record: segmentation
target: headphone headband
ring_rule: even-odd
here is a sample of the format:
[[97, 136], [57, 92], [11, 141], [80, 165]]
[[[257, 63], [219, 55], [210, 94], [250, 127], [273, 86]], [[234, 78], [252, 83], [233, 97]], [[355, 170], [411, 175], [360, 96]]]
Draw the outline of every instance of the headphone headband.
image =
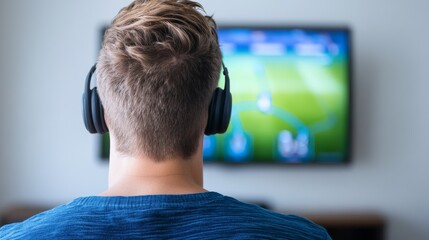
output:
[[225, 77], [225, 82], [224, 89], [226, 92], [230, 92], [230, 81], [229, 74], [228, 70], [223, 61], [222, 60], [223, 74]]

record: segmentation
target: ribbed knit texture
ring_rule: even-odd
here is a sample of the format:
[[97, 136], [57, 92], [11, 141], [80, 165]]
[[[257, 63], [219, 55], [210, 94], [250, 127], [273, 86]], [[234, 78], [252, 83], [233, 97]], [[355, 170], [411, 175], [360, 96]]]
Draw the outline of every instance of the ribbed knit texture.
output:
[[303, 218], [293, 215], [287, 215], [271, 212], [254, 205], [246, 204], [214, 192], [180, 195], [163, 195], [124, 197], [85, 197], [76, 199], [69, 203], [37, 215], [21, 223], [6, 225], [0, 229], [0, 239], [125, 239], [278, 239], [305, 240], [316, 239], [327, 240], [331, 239], [323, 228]]

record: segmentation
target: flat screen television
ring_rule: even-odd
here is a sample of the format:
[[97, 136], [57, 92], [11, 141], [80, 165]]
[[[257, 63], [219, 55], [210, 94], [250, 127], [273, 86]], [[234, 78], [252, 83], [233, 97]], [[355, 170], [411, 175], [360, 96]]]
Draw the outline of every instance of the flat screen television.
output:
[[204, 136], [204, 162], [239, 163], [344, 163], [349, 161], [350, 154], [351, 46], [350, 32], [348, 28], [292, 27], [220, 27], [218, 33], [224, 61], [229, 70], [233, 103], [230, 127], [224, 135]]
[[[351, 82], [352, 78], [351, 35], [348, 27], [273, 27], [225, 26], [218, 29], [219, 39], [224, 61], [229, 71], [233, 104], [230, 126], [225, 134], [204, 137], [203, 155], [205, 163], [258, 164], [333, 164], [346, 163], [350, 161]], [[102, 137], [101, 154], [103, 158], [108, 158], [108, 134]], [[218, 86], [223, 87], [223, 76]]]

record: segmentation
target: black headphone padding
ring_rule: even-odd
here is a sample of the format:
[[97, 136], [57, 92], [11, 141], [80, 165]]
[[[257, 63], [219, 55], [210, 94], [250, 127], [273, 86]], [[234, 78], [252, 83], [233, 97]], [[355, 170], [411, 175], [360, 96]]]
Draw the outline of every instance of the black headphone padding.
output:
[[97, 87], [95, 87], [95, 88], [91, 90], [91, 103], [92, 117], [97, 134], [98, 133], [104, 133], [108, 132], [108, 128], [106, 126], [104, 116], [104, 110], [97, 91]]
[[216, 124], [216, 116], [218, 116], [217, 112], [220, 112], [216, 109], [218, 109], [220, 105], [219, 102], [220, 98], [219, 93], [220, 88], [216, 88], [214, 93], [213, 93], [209, 107], [207, 123], [205, 131], [205, 135], [210, 135], [215, 134], [215, 130], [213, 130], [217, 128], [215, 126]]

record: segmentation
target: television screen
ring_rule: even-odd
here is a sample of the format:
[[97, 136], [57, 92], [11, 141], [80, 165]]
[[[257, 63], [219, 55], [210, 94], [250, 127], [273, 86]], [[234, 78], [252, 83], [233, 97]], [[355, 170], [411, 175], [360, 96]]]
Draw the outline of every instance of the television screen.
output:
[[[228, 68], [231, 80], [231, 91], [233, 98], [231, 121], [227, 131], [224, 135], [204, 136], [204, 162], [240, 163], [345, 163], [349, 159], [351, 55], [349, 30], [345, 28], [285, 28], [221, 27], [218, 31], [219, 38], [225, 64]], [[223, 80], [219, 84], [223, 88]]]
[[[219, 27], [218, 34], [224, 61], [229, 71], [233, 104], [230, 126], [225, 134], [204, 137], [203, 155], [205, 163], [256, 163], [275, 164], [344, 163], [349, 161], [350, 129], [351, 45], [350, 32], [347, 28], [275, 27]], [[102, 137], [100, 152], [102, 158], [107, 160], [109, 153], [109, 137], [107, 133]], [[223, 76], [218, 86], [224, 87]]]

